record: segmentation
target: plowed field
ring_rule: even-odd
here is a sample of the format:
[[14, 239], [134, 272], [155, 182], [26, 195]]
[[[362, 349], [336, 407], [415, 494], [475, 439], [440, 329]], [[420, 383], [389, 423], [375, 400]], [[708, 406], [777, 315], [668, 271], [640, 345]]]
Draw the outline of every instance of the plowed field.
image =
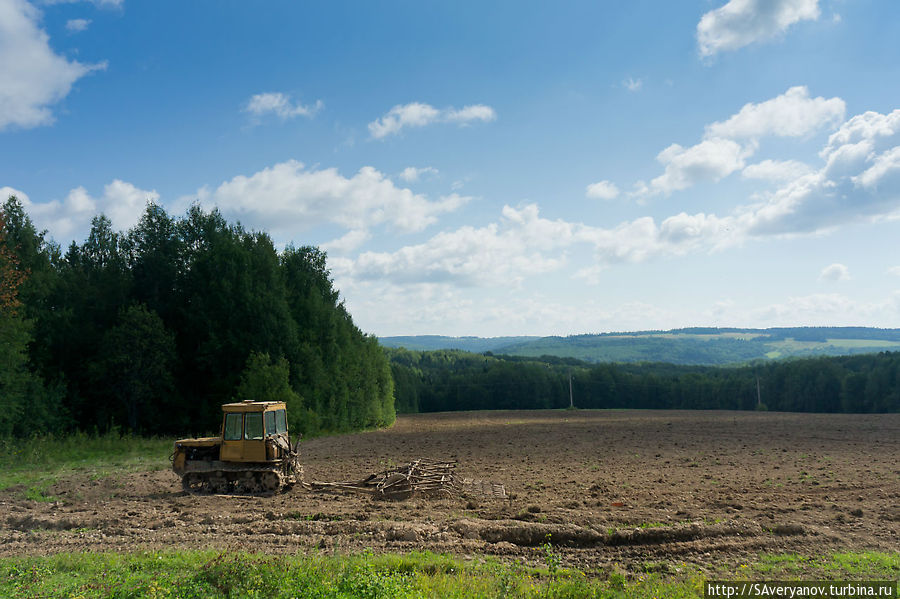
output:
[[744, 563], [764, 552], [820, 555], [836, 551], [897, 551], [900, 546], [900, 415], [840, 415], [714, 412], [628, 411], [463, 412], [401, 416], [390, 430], [315, 439], [302, 444], [307, 480], [355, 480], [419, 457], [458, 459], [458, 476], [504, 483], [509, 497], [502, 499], [474, 495], [439, 499], [414, 498], [400, 502], [378, 501], [364, 495], [311, 492], [299, 487], [270, 497], [186, 495], [172, 471], [129, 473], [101, 479], [65, 478], [48, 491], [61, 499], [51, 504], [22, 499], [21, 488], [0, 491], [0, 555], [44, 554], [65, 551], [130, 551], [148, 548], [213, 548], [267, 552], [327, 552], [428, 550], [470, 556], [489, 554], [536, 563], [542, 561], [540, 544], [550, 540], [565, 566], [588, 568], [675, 568], [684, 563], [701, 566]]

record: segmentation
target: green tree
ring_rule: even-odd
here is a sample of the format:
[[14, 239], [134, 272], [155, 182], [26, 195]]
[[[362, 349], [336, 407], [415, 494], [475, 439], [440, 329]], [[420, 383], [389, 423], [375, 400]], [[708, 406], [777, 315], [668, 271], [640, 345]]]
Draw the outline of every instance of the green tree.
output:
[[59, 427], [65, 418], [60, 402], [61, 397], [56, 389], [48, 390], [39, 376], [32, 372], [29, 366], [28, 347], [32, 340], [32, 322], [23, 316], [25, 309], [19, 296], [20, 290], [28, 281], [29, 270], [22, 266], [22, 261], [18, 253], [20, 247], [16, 241], [15, 230], [11, 235], [7, 210], [14, 209], [17, 205], [16, 198], [12, 197], [0, 210], [0, 436], [33, 434]]
[[0, 436], [10, 435], [21, 420], [24, 410], [28, 378], [26, 349], [30, 338], [27, 322], [22, 319], [19, 313], [21, 305], [19, 298], [19, 289], [26, 277], [15, 254], [7, 245], [7, 229], [5, 214], [0, 211]]
[[124, 421], [132, 432], [159, 432], [167, 422], [178, 421], [180, 416], [174, 396], [173, 378], [171, 372], [175, 356], [175, 344], [173, 334], [166, 329], [159, 316], [142, 305], [133, 305], [120, 312], [116, 325], [109, 329], [103, 337], [100, 355], [92, 365], [92, 379], [100, 394], [107, 399], [107, 414], [111, 421], [124, 413]]
[[283, 357], [273, 362], [268, 353], [252, 352], [248, 359], [235, 394], [235, 401], [270, 401], [285, 402], [290, 408], [299, 410], [302, 406], [302, 399], [290, 386], [290, 370], [288, 361]]

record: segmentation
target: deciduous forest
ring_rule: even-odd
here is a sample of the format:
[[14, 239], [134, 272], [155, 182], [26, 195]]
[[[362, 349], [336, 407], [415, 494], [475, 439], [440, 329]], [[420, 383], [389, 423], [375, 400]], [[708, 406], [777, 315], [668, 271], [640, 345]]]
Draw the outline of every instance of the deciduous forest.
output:
[[393, 384], [388, 360], [374, 337], [362, 334], [341, 302], [326, 267], [325, 253], [314, 247], [289, 247], [279, 252], [268, 235], [227, 222], [219, 213], [194, 206], [182, 217], [174, 218], [151, 202], [137, 225], [126, 232], [115, 231], [106, 216], [94, 217], [88, 238], [63, 250], [34, 225], [20, 201], [11, 196], [0, 212], [0, 436], [118, 429], [143, 434], [198, 434], [218, 431], [222, 402], [246, 399], [287, 400], [291, 428], [305, 432], [339, 431], [389, 425], [394, 419]]
[[545, 356], [539, 359], [515, 356], [493, 356], [449, 350], [423, 352], [389, 349], [395, 383], [397, 411], [402, 412], [422, 412], [485, 409], [530, 409], [563, 408], [570, 406], [570, 390], [574, 407], [604, 409], [712, 409], [863, 413], [900, 411], [900, 353], [895, 352], [837, 357], [810, 358], [767, 362], [737, 367], [699, 367], [656, 363], [636, 364], [591, 364], [574, 359]]

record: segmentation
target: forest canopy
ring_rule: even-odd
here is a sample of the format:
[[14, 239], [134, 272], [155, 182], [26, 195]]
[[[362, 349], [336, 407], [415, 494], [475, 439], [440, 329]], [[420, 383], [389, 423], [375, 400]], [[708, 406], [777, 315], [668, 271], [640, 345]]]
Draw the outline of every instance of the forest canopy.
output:
[[659, 363], [627, 364], [593, 364], [570, 358], [544, 356], [540, 358], [470, 353], [457, 350], [419, 351], [388, 349], [396, 387], [397, 412], [423, 412], [484, 409], [527, 409], [566, 408], [572, 403], [574, 407], [596, 409], [688, 409], [769, 410], [789, 412], [821, 412], [866, 413], [900, 412], [900, 352], [883, 352], [875, 354], [783, 360], [734, 367], [688, 366]]
[[35, 227], [20, 201], [11, 196], [0, 209], [0, 436], [117, 428], [143, 434], [191, 434], [218, 431], [221, 404], [266, 388], [266, 399], [287, 400], [291, 429], [306, 432], [355, 430], [388, 425], [395, 419], [392, 377], [387, 359], [375, 338], [362, 333], [354, 324], [330, 278], [325, 253], [313, 246], [288, 247], [279, 253], [269, 235], [227, 222], [217, 210], [207, 212], [195, 205], [182, 217], [172, 217], [160, 206], [149, 202], [137, 226], [125, 232], [114, 231], [110, 220], [101, 214], [93, 218], [88, 238], [81, 244], [73, 242], [65, 251]]

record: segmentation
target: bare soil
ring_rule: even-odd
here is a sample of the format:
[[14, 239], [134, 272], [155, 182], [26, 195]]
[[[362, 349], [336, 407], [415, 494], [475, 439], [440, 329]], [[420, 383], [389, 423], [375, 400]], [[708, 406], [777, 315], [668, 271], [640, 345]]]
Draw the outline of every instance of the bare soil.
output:
[[473, 493], [440, 499], [414, 498], [400, 502], [377, 500], [365, 495], [306, 491], [301, 487], [271, 496], [185, 495], [175, 474], [169, 471], [130, 473], [93, 481], [85, 477], [64, 479], [47, 492], [61, 499], [48, 504], [22, 499], [21, 489], [0, 491], [0, 556], [80, 551], [127, 551], [168, 548], [237, 550], [276, 553], [428, 550], [465, 556], [493, 555], [540, 564], [543, 544], [549, 539], [563, 565], [582, 568], [675, 571], [684, 563], [707, 569], [756, 561], [760, 553], [794, 552], [812, 557], [839, 551], [900, 551], [900, 416], [674, 411], [538, 411], [534, 412], [471, 412], [401, 416], [390, 430], [315, 439], [302, 444], [306, 479], [321, 481], [355, 480], [421, 457], [458, 460], [459, 477], [505, 483], [508, 499], [489, 498]]

